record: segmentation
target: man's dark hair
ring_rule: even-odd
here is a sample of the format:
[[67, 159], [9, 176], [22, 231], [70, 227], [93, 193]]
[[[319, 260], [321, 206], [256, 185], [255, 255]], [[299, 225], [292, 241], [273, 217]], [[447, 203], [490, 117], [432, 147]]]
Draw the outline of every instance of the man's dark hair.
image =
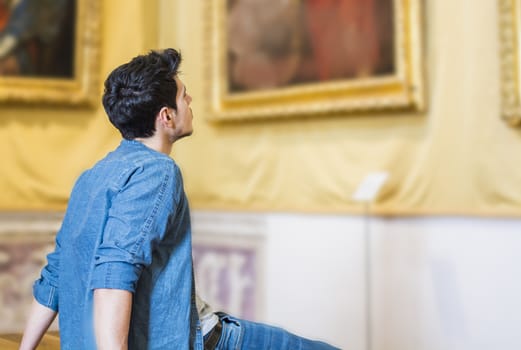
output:
[[120, 132], [123, 138], [131, 140], [135, 138], [152, 136], [155, 131], [155, 120], [158, 112], [165, 106], [176, 109], [177, 84], [175, 80], [181, 60], [181, 54], [175, 50], [170, 48], [162, 51], [152, 51], [145, 55], [140, 55], [134, 58], [129, 62], [118, 67], [112, 71], [106, 80], [102, 102], [110, 121]]

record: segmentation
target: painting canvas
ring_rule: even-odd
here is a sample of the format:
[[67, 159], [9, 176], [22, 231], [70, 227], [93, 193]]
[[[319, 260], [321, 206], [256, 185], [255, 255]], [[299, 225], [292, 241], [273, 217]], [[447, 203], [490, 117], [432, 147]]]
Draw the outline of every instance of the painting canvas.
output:
[[99, 30], [99, 0], [90, 1], [84, 0], [0, 0], [0, 101], [9, 102], [56, 102], [70, 104], [87, 103], [96, 97], [98, 40]]
[[227, 68], [230, 91], [235, 92], [256, 90], [311, 83], [387, 75], [392, 74], [394, 70], [393, 39], [393, 0], [296, 1], [272, 1], [271, 6], [266, 6], [263, 0], [251, 1], [229, 0], [227, 12]]
[[420, 0], [313, 0], [293, 1], [271, 0], [216, 0], [208, 3], [208, 52], [212, 55], [208, 63], [212, 79], [209, 88], [211, 115], [216, 119], [228, 119], [308, 114], [312, 113], [390, 108], [406, 108], [421, 109], [423, 105], [422, 74], [420, 64], [421, 47], [420, 38]]
[[520, 63], [521, 55], [520, 53], [521, 45], [519, 32], [521, 23], [521, 0], [499, 0], [499, 37], [500, 45], [501, 85], [501, 98], [502, 116], [505, 121], [514, 126], [521, 125], [521, 84]]

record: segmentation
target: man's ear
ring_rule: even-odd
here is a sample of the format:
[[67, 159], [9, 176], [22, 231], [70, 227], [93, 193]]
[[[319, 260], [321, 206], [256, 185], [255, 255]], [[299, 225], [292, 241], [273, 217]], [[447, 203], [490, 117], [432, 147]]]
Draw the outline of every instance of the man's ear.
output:
[[158, 118], [159, 122], [163, 124], [164, 126], [172, 128], [175, 128], [175, 123], [174, 119], [175, 115], [175, 110], [172, 109], [165, 106], [165, 107], [161, 108], [161, 109], [158, 114]]

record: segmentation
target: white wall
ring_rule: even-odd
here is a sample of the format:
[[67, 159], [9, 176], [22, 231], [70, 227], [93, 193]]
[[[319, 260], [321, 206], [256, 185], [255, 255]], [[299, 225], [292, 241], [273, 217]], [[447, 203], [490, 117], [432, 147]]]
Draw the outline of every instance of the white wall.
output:
[[264, 310], [262, 321], [282, 326], [304, 336], [326, 340], [344, 349], [366, 350], [366, 334], [371, 334], [371, 350], [458, 350], [521, 349], [521, 334], [518, 329], [521, 322], [521, 254], [517, 253], [521, 245], [521, 219], [444, 218], [432, 217], [389, 219], [372, 217], [369, 224], [371, 243], [371, 326], [368, 333], [366, 325], [366, 272], [364, 240], [366, 233], [363, 217], [335, 215], [255, 214], [204, 212], [194, 212], [194, 235], [201, 229], [201, 220], [215, 228], [218, 235], [240, 223], [233, 231], [240, 232], [240, 226], [257, 226], [256, 233], [265, 236]]

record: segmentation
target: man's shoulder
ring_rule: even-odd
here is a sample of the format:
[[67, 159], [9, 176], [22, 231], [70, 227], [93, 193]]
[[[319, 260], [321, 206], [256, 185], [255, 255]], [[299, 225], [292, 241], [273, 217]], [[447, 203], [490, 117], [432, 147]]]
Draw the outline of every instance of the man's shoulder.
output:
[[180, 173], [178, 166], [173, 159], [167, 156], [160, 156], [148, 154], [144, 152], [136, 152], [123, 154], [113, 151], [108, 154], [103, 158], [98, 161], [91, 167], [83, 171], [77, 181], [90, 179], [95, 182], [103, 182], [110, 179], [114, 182], [126, 181], [131, 176], [138, 174], [146, 174], [152, 178], [156, 176], [172, 174], [175, 176]]
[[150, 174], [150, 176], [169, 176], [173, 175], [175, 177], [180, 175], [180, 171], [179, 168], [173, 159], [165, 155], [136, 155], [136, 157], [131, 159], [133, 164], [127, 164], [132, 167], [130, 171], [144, 172], [142, 173]]
[[168, 171], [172, 171], [177, 170], [178, 166], [172, 158], [164, 154], [146, 149], [147, 148], [126, 149], [120, 146], [106, 155], [106, 156], [98, 161], [91, 169], [103, 167], [114, 167], [130, 169], [137, 168], [159, 168]]

